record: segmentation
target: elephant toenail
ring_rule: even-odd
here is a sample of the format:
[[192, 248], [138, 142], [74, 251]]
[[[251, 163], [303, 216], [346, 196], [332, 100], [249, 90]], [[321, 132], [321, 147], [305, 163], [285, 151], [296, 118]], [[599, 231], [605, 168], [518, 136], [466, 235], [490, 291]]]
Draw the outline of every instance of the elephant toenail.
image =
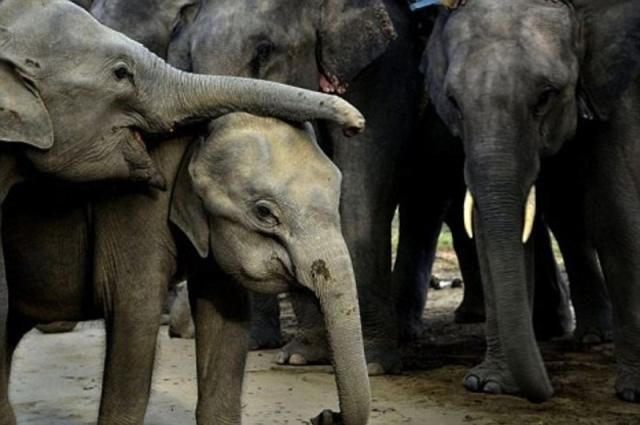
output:
[[630, 389], [625, 389], [620, 395], [622, 399], [628, 402], [635, 402], [636, 400], [636, 395], [634, 390]]
[[470, 375], [465, 378], [464, 383], [465, 388], [469, 390], [474, 392], [478, 392], [480, 388], [480, 382], [479, 378], [473, 375]]
[[483, 390], [485, 393], [494, 394], [501, 394], [502, 390], [501, 386], [497, 383], [493, 381], [488, 381], [484, 386]]
[[289, 356], [287, 352], [281, 351], [277, 354], [276, 359], [276, 363], [280, 365], [286, 365], [289, 358]]
[[290, 356], [289, 360], [289, 364], [292, 365], [300, 366], [307, 365], [308, 362], [307, 362], [306, 358], [299, 354], [295, 353]]

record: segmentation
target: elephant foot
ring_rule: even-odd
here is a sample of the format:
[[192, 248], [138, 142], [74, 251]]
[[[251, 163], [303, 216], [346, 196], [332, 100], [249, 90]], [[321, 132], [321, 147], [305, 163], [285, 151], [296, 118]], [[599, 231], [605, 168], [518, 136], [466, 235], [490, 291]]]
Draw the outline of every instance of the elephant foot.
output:
[[327, 341], [324, 330], [318, 331], [298, 331], [294, 338], [282, 348], [276, 357], [276, 362], [281, 365], [286, 365], [299, 366], [311, 364], [315, 365], [322, 364], [331, 364], [331, 359]]
[[384, 341], [379, 342], [365, 341], [365, 351], [367, 362], [367, 368], [370, 376], [376, 376], [388, 374], [399, 374], [402, 370], [402, 362], [400, 350], [395, 344]]
[[636, 368], [635, 372], [630, 368], [621, 367], [618, 372], [615, 387], [616, 395], [622, 400], [627, 402], [640, 403], [640, 374]]
[[325, 410], [316, 417], [311, 419], [311, 425], [338, 425], [343, 423], [343, 422], [339, 413], [336, 413], [329, 410]]
[[576, 328], [573, 335], [573, 339], [578, 345], [587, 346], [599, 345], [613, 341], [613, 331], [610, 312], [609, 313], [601, 316], [603, 317], [590, 317], [589, 320], [577, 318], [576, 323]]
[[482, 392], [490, 394], [504, 394], [517, 395], [520, 391], [512, 375], [509, 371], [507, 365], [503, 362], [488, 359], [470, 370], [465, 377], [463, 383], [466, 389], [472, 392]]
[[253, 324], [251, 329], [249, 347], [251, 351], [262, 349], [272, 349], [282, 347], [283, 343], [281, 336], [280, 323], [278, 319], [277, 321], [262, 322]]
[[62, 321], [60, 322], [54, 322], [46, 324], [42, 324], [36, 325], [36, 329], [45, 334], [49, 334], [64, 333], [70, 332], [74, 330], [78, 322], [68, 322]]
[[483, 304], [474, 303], [463, 300], [459, 307], [455, 310], [454, 317], [454, 322], [458, 324], [464, 324], [483, 323], [485, 320], [485, 313]]

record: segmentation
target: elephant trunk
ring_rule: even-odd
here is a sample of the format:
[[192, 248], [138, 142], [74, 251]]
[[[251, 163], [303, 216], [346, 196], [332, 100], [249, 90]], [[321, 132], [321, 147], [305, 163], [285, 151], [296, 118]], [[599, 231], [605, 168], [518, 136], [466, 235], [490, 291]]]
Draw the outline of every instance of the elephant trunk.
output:
[[528, 245], [527, 224], [530, 220], [524, 217], [531, 214], [531, 208], [527, 209], [525, 205], [533, 184], [523, 182], [522, 174], [513, 158], [501, 158], [494, 163], [487, 163], [486, 158], [480, 162], [480, 167], [467, 167], [477, 172], [468, 173], [473, 199], [477, 241], [483, 278], [489, 301], [493, 300], [496, 313], [498, 334], [504, 353], [506, 362], [524, 396], [534, 402], [541, 402], [551, 397], [553, 391], [544, 366], [534, 335], [532, 321], [529, 288], [533, 288], [533, 271], [531, 254], [527, 255]]
[[355, 278], [348, 250], [341, 235], [336, 235], [315, 243], [307, 245], [303, 255], [308, 257], [309, 253], [313, 253], [312, 260], [302, 259], [296, 262], [300, 283], [312, 290], [318, 298], [324, 314], [336, 377], [342, 422], [346, 425], [364, 425], [368, 423], [371, 397], [364, 350]]
[[150, 89], [153, 94], [150, 99], [162, 99], [156, 106], [160, 107], [162, 121], [174, 124], [197, 122], [215, 118], [227, 113], [236, 112], [244, 112], [299, 122], [317, 119], [333, 121], [341, 125], [347, 135], [357, 134], [364, 129], [364, 119], [358, 110], [341, 98], [269, 81], [227, 76], [214, 76], [186, 73], [166, 65], [162, 68], [166, 77], [160, 81], [167, 82]]

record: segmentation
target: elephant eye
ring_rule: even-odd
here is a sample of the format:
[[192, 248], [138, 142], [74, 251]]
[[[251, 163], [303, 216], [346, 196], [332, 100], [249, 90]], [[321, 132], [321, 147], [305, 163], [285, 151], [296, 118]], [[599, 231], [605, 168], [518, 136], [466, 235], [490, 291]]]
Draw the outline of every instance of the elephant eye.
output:
[[131, 79], [133, 76], [132, 72], [129, 70], [127, 66], [123, 64], [120, 64], [114, 68], [113, 73], [114, 77], [119, 81], [126, 79]]
[[543, 115], [548, 110], [551, 105], [553, 100], [555, 99], [559, 92], [556, 88], [548, 86], [542, 91], [538, 98], [536, 105], [533, 112], [537, 115]]
[[261, 68], [267, 63], [275, 49], [275, 45], [269, 39], [263, 38], [257, 42], [255, 47], [253, 56], [249, 65], [251, 70], [252, 76], [255, 78], [259, 77]]
[[259, 202], [255, 207], [254, 212], [256, 216], [261, 223], [269, 226], [274, 227], [280, 224], [278, 219], [269, 206], [262, 202]]

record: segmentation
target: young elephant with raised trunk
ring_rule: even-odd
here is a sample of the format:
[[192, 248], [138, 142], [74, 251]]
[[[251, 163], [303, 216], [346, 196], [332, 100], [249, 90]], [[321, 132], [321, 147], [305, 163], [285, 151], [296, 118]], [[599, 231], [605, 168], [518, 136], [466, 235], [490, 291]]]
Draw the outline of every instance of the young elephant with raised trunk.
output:
[[[191, 145], [181, 160], [181, 155], [166, 155], [161, 166], [171, 182], [171, 192], [155, 192], [148, 208], [133, 210], [123, 208], [111, 215], [93, 215], [97, 231], [92, 237], [82, 209], [68, 207], [68, 199], [48, 199], [46, 192], [36, 201], [22, 198], [20, 191], [9, 200], [5, 222], [11, 230], [5, 236], [12, 309], [11, 319], [11, 348], [34, 323], [63, 320], [84, 320], [99, 317], [106, 318], [107, 348], [99, 424], [141, 424], [148, 398], [157, 332], [168, 280], [178, 281], [186, 270], [195, 320], [199, 395], [197, 411], [197, 423], [240, 423], [242, 381], [249, 337], [248, 290], [274, 294], [298, 287], [313, 291], [324, 309], [334, 359], [343, 423], [357, 425], [367, 424], [370, 399], [353, 269], [341, 231], [338, 210], [341, 174], [315, 143], [310, 127], [300, 129], [273, 119], [237, 113], [217, 119], [210, 125], [210, 136]], [[177, 139], [163, 144], [176, 152], [185, 152], [189, 139]], [[118, 209], [114, 193], [105, 197], [106, 205]], [[121, 229], [137, 229], [122, 235]], [[97, 212], [103, 202], [95, 202]]]

